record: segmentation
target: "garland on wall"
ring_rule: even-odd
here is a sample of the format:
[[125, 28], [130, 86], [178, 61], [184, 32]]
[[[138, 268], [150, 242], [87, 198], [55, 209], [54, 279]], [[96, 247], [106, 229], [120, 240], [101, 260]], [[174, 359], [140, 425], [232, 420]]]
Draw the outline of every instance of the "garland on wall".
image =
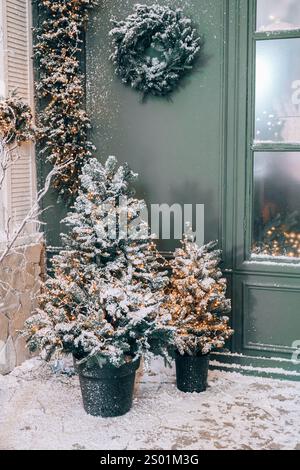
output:
[[38, 117], [42, 147], [41, 154], [53, 165], [64, 165], [63, 171], [58, 174], [53, 181], [54, 186], [66, 197], [72, 199], [78, 193], [79, 176], [83, 165], [92, 154], [93, 146], [88, 138], [88, 131], [90, 127], [90, 122], [84, 107], [84, 77], [81, 72], [80, 57], [83, 47], [83, 35], [88, 17], [88, 11], [97, 4], [97, 0], [37, 0], [41, 17], [45, 19], [36, 31], [35, 56], [39, 70], [39, 80], [36, 86], [38, 96], [41, 100], [42, 109]]

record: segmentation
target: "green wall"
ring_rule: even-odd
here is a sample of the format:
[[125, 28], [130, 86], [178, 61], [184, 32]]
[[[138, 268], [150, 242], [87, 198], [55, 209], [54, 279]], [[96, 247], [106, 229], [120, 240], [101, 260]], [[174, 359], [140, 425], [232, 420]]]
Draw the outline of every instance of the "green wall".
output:
[[[173, 6], [182, 6], [186, 14], [192, 17], [199, 32], [204, 38], [205, 43], [198, 63], [193, 71], [183, 82], [181, 87], [168, 98], [152, 97], [143, 103], [138, 93], [123, 85], [114, 72], [114, 67], [109, 58], [112, 49], [109, 33], [112, 26], [110, 20], [113, 16], [123, 20], [132, 10], [136, 0], [106, 0], [94, 11], [87, 32], [86, 44], [87, 108], [92, 120], [92, 139], [97, 147], [97, 156], [102, 160], [113, 153], [122, 162], [127, 161], [140, 175], [139, 194], [150, 203], [206, 204], [205, 235], [207, 240], [219, 238], [221, 234], [221, 221], [222, 194], [221, 173], [223, 156], [222, 151], [222, 140], [224, 123], [222, 112], [224, 32], [224, 0], [177, 1], [168, 3]], [[175, 244], [170, 241], [165, 241], [159, 246], [164, 250], [171, 250]], [[161, 1], [157, 3], [165, 4], [169, 2]], [[152, 4], [153, 0], [144, 3]]]

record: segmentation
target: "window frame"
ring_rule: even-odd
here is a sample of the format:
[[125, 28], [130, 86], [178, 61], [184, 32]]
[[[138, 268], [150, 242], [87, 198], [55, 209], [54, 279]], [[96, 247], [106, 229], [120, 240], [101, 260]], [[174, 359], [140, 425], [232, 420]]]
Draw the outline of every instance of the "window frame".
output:
[[286, 257], [275, 258], [269, 257], [265, 259], [258, 256], [252, 253], [254, 218], [254, 157], [257, 152], [265, 153], [272, 152], [300, 152], [300, 134], [299, 137], [299, 143], [275, 142], [259, 142], [255, 141], [255, 122], [256, 100], [256, 46], [259, 41], [280, 40], [300, 38], [300, 28], [291, 30], [261, 31], [256, 31], [257, 21], [257, 0], [248, 0], [249, 16], [248, 74], [247, 95], [248, 96], [247, 111], [247, 133], [246, 166], [246, 190], [245, 215], [247, 222], [247, 230], [245, 230], [244, 251], [244, 262], [263, 267], [264, 265], [272, 263], [273, 267], [270, 269], [282, 272], [284, 265], [289, 267], [293, 270], [300, 270], [300, 261]]

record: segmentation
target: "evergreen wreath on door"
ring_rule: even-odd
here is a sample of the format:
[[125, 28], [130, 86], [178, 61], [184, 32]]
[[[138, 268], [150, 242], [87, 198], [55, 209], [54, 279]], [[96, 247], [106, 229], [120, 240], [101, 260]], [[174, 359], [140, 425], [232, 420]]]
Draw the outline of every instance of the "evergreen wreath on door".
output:
[[114, 49], [111, 59], [116, 67], [115, 71], [124, 84], [128, 84], [144, 95], [165, 96], [171, 93], [178, 85], [182, 77], [191, 70], [201, 47], [202, 41], [193, 25], [192, 20], [184, 15], [182, 9], [174, 9], [156, 4], [150, 6], [137, 4], [134, 8], [134, 12], [124, 20], [119, 21], [112, 19], [114, 27], [109, 33], [112, 38]]

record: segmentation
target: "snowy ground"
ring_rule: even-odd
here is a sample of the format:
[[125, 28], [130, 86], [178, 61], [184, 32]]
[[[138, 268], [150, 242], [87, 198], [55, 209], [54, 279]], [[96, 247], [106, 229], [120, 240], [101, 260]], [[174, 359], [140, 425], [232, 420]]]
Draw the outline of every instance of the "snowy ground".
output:
[[86, 415], [82, 407], [79, 386], [77, 376], [69, 378], [63, 375], [53, 375], [48, 366], [37, 359], [32, 359], [8, 376], [0, 376], [0, 449], [176, 449], [180, 450], [193, 449], [300, 449], [300, 383], [286, 382], [242, 376], [235, 373], [211, 372], [209, 379], [210, 386], [207, 392], [200, 394], [185, 394], [176, 390], [172, 373], [167, 373], [162, 369], [156, 373], [150, 373], [142, 378], [137, 387], [135, 401], [132, 411], [123, 417], [110, 419], [97, 418]]

